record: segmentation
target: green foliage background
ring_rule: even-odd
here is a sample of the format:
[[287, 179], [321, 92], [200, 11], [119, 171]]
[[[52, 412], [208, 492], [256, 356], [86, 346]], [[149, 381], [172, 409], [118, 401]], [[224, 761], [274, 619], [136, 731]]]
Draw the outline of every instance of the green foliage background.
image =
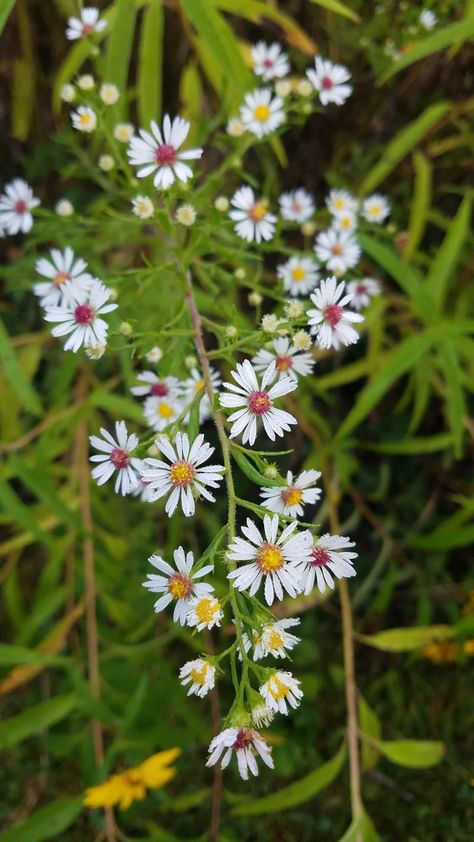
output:
[[[363, 839], [468, 842], [474, 834], [472, 667], [461, 645], [474, 634], [474, 615], [464, 611], [472, 581], [474, 514], [472, 476], [474, 324], [470, 270], [471, 234], [472, 113], [473, 3], [429, 3], [441, 20], [434, 32], [409, 34], [423, 7], [385, 0], [378, 14], [369, 0], [289, 0], [279, 5], [261, 0], [118, 0], [103, 8], [109, 21], [103, 78], [131, 91], [127, 107], [135, 123], [158, 116], [161, 107], [191, 118], [197, 140], [214, 113], [231, 113], [249, 83], [241, 43], [277, 39], [290, 46], [302, 73], [315, 49], [347, 65], [354, 74], [355, 94], [346, 107], [322, 119], [316, 116], [269, 159], [255, 161], [273, 190], [302, 183], [321, 200], [329, 186], [342, 183], [362, 196], [378, 188], [391, 197], [392, 230], [362, 236], [365, 268], [383, 280], [385, 293], [370, 309], [362, 343], [345, 354], [321, 359], [303, 400], [305, 426], [295, 437], [291, 467], [329, 465], [337, 487], [343, 534], [351, 534], [359, 548], [358, 578], [351, 585], [355, 616], [361, 730], [371, 739], [363, 741], [363, 799], [376, 829], [366, 820]], [[100, 277], [117, 287], [134, 321], [145, 332], [167, 323], [181, 305], [169, 266], [158, 289], [153, 261], [164, 260], [158, 243], [148, 268], [141, 268], [139, 227], [116, 214], [100, 231], [91, 219], [42, 222], [42, 240], [3, 241], [5, 298], [0, 306], [1, 463], [0, 467], [2, 627], [1, 744], [2, 842], [100, 839], [102, 815], [81, 810], [81, 792], [109, 771], [137, 763], [160, 748], [183, 746], [175, 782], [118, 817], [122, 838], [159, 841], [207, 838], [212, 774], [203, 768], [203, 752], [212, 732], [208, 705], [187, 697], [177, 683], [177, 668], [200, 644], [196, 637], [152, 613], [149, 595], [140, 587], [149, 553], [157, 546], [169, 551], [185, 536], [191, 547], [203, 549], [220, 526], [219, 506], [200, 508], [199, 529], [177, 517], [165, 524], [161, 511], [91, 486], [103, 697], [92, 699], [86, 675], [81, 484], [85, 433], [120, 417], [141, 424], [141, 408], [128, 395], [135, 364], [124, 342], [117, 365], [104, 359], [98, 367], [86, 366], [51, 339], [31, 293], [35, 258], [46, 242], [65, 246], [70, 237]], [[279, 720], [271, 729], [278, 769], [246, 787], [232, 770], [226, 774], [221, 840], [351, 840], [347, 769], [342, 750], [345, 716], [338, 596], [303, 606], [302, 643], [295, 651], [293, 669], [302, 680], [306, 700], [288, 722]], [[84, 44], [68, 45], [64, 38], [65, 18], [76, 10], [69, 0], [0, 2], [0, 24], [4, 25], [0, 85], [11, 108], [1, 142], [5, 182], [16, 172], [24, 174], [50, 208], [65, 189], [78, 208], [102, 205], [89, 162], [69, 164], [70, 131], [64, 131], [58, 93], [63, 83], [86, 67]], [[199, 302], [210, 316], [224, 320], [236, 296], [231, 275], [220, 274], [219, 296]], [[460, 646], [457, 664], [435, 665], [421, 657], [421, 647], [434, 640], [456, 640]], [[106, 769], [94, 769], [91, 720], [100, 719], [106, 738]], [[184, 338], [169, 349], [173, 373], [180, 373], [192, 341]], [[402, 51], [395, 64], [383, 52], [388, 38]], [[256, 495], [250, 480], [244, 492]]]

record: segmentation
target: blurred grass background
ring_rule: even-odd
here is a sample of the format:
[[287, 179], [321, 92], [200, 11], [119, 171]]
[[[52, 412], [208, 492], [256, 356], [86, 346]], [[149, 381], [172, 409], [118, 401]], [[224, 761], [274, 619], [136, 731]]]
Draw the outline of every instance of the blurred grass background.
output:
[[[375, 741], [364, 749], [364, 801], [381, 839], [419, 842], [471, 842], [474, 832], [472, 639], [474, 635], [472, 418], [473, 348], [471, 214], [474, 2], [432, 2], [440, 23], [430, 34], [416, 26], [422, 5], [399, 2], [288, 0], [279, 4], [257, 0], [120, 0], [102, 7], [110, 23], [105, 49], [104, 78], [130, 90], [127, 106], [133, 123], [144, 122], [162, 109], [189, 116], [199, 133], [217, 113], [231, 113], [247, 84], [246, 49], [258, 39], [279, 40], [292, 50], [293, 64], [303, 72], [315, 50], [352, 69], [356, 91], [345, 107], [313, 118], [286, 137], [286, 161], [257, 155], [248, 163], [275, 189], [303, 184], [322, 202], [329, 185], [344, 185], [362, 195], [377, 189], [389, 195], [393, 208], [390, 230], [363, 237], [364, 269], [383, 280], [385, 294], [371, 307], [363, 343], [346, 353], [322, 358], [298, 409], [302, 414], [289, 467], [326, 466], [337, 494], [342, 531], [358, 542], [358, 577], [352, 588], [357, 636], [356, 667], [361, 699], [361, 728]], [[212, 775], [203, 768], [203, 750], [212, 733], [208, 705], [188, 700], [177, 682], [177, 668], [201, 643], [153, 613], [148, 595], [140, 588], [147, 557], [155, 546], [173, 547], [185, 536], [193, 548], [204, 547], [220, 525], [219, 507], [202, 507], [200, 529], [175, 517], [170, 523], [136, 500], [121, 500], [106, 489], [92, 488], [102, 686], [101, 701], [92, 699], [86, 679], [82, 522], [89, 467], [85, 462], [87, 432], [120, 417], [141, 423], [140, 407], [127, 397], [132, 369], [128, 353], [93, 369], [61, 351], [44, 328], [31, 289], [36, 251], [42, 248], [33, 234], [24, 247], [20, 240], [0, 240], [6, 264], [0, 326], [1, 391], [0, 542], [2, 602], [0, 769], [2, 841], [100, 839], [102, 816], [81, 811], [80, 792], [96, 780], [90, 722], [95, 718], [104, 726], [107, 770], [137, 763], [156, 750], [180, 744], [185, 750], [174, 783], [118, 817], [123, 839], [206, 839]], [[338, 601], [334, 597], [303, 613], [302, 638], [291, 669], [302, 678], [306, 701], [290, 719], [271, 726], [278, 768], [246, 789], [232, 771], [226, 775], [221, 840], [338, 840], [350, 824], [347, 769], [321, 792], [313, 779], [304, 779], [283, 810], [284, 798], [258, 802], [308, 775], [336, 754], [343, 740], [345, 713]], [[0, 66], [3, 181], [24, 174], [48, 208], [65, 192], [79, 207], [100, 201], [77, 167], [69, 166], [58, 93], [64, 81], [89, 69], [83, 45], [65, 42], [65, 18], [76, 11], [70, 0], [8, 0], [0, 4], [0, 23], [4, 25]], [[118, 287], [137, 262], [136, 232], [112, 221], [98, 233], [92, 219], [74, 238], [99, 276]], [[407, 738], [444, 742], [441, 766], [436, 744], [422, 757], [414, 745], [391, 763], [389, 742]], [[129, 302], [137, 319], [166, 318], [159, 300]], [[43, 224], [43, 242], [56, 240], [55, 223]], [[191, 347], [173, 348], [176, 372]], [[65, 240], [75, 222], [68, 220], [59, 236]]]

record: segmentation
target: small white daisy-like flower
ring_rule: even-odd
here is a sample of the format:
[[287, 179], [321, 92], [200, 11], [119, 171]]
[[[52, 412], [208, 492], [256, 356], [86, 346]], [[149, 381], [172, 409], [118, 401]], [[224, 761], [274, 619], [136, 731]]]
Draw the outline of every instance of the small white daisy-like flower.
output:
[[114, 105], [118, 101], [120, 94], [118, 87], [116, 85], [109, 83], [103, 83], [100, 88], [99, 95], [103, 103], [109, 106]]
[[190, 600], [194, 597], [202, 597], [212, 593], [213, 589], [212, 585], [198, 581], [213, 570], [213, 565], [207, 565], [193, 572], [194, 556], [190, 550], [186, 555], [181, 545], [173, 553], [175, 569], [160, 556], [154, 554], [147, 560], [160, 571], [160, 575], [152, 574], [147, 574], [147, 580], [141, 584], [151, 592], [162, 594], [154, 604], [155, 613], [161, 612], [176, 599], [173, 615], [173, 621], [185, 626]]
[[267, 313], [262, 316], [261, 323], [261, 328], [264, 333], [273, 334], [279, 332], [281, 324], [284, 323], [284, 320], [277, 317], [276, 313]]
[[205, 629], [211, 629], [215, 626], [219, 627], [224, 615], [219, 601], [211, 594], [205, 596], [193, 598], [190, 602], [187, 617], [187, 624], [191, 627], [196, 627], [199, 632]]
[[358, 311], [362, 310], [370, 304], [371, 299], [381, 293], [381, 287], [377, 280], [369, 277], [366, 277], [357, 281], [352, 281], [347, 284], [347, 292], [352, 296], [351, 301], [351, 307]]
[[58, 200], [55, 206], [55, 211], [59, 216], [64, 217], [68, 217], [74, 214], [74, 207], [71, 202], [67, 199], [63, 199]]
[[[205, 390], [205, 384], [201, 373], [194, 366], [190, 372], [190, 377], [183, 382], [183, 400], [185, 404], [189, 404], [197, 395], [201, 395], [199, 410], [199, 423], [202, 423], [211, 417], [211, 406], [209, 398]], [[215, 369], [210, 368], [211, 383], [214, 391], [217, 392], [222, 383], [219, 373]]]
[[292, 321], [300, 318], [304, 314], [305, 310], [304, 303], [295, 299], [291, 299], [285, 303], [285, 313], [288, 319]]
[[229, 208], [230, 204], [228, 198], [222, 195], [217, 197], [214, 201], [214, 205], [217, 210], [221, 212], [226, 212]]
[[63, 298], [61, 306], [46, 307], [44, 317], [47, 322], [57, 323], [51, 332], [54, 337], [69, 335], [64, 345], [64, 349], [77, 352], [81, 346], [93, 346], [106, 344], [108, 325], [102, 316], [116, 309], [118, 305], [114, 303], [107, 303], [110, 299], [110, 291], [99, 279], [93, 279], [85, 290], [68, 281], [63, 286]]
[[162, 359], [163, 355], [162, 348], [155, 346], [145, 355], [148, 362], [153, 363], [158, 363]]
[[143, 480], [150, 482], [151, 488], [150, 500], [154, 501], [169, 494], [165, 510], [170, 518], [180, 502], [185, 517], [193, 516], [195, 509], [193, 490], [211, 502], [215, 502], [215, 498], [207, 487], [218, 488], [222, 478], [223, 466], [219, 465], [203, 466], [216, 449], [205, 442], [202, 433], [190, 444], [187, 434], [178, 432], [175, 439], [175, 449], [164, 435], [160, 436], [155, 443], [163, 455], [169, 460], [169, 464], [161, 460], [150, 458], [144, 460], [147, 467], [142, 473]]
[[271, 440], [275, 441], [276, 435], [280, 437], [290, 430], [290, 426], [298, 423], [292, 414], [274, 407], [274, 400], [294, 390], [297, 385], [296, 381], [289, 377], [282, 378], [269, 389], [267, 388], [274, 378], [276, 368], [274, 363], [268, 366], [260, 385], [251, 362], [247, 359], [242, 364], [236, 363], [236, 369], [230, 373], [237, 385], [230, 383], [224, 383], [224, 387], [229, 390], [219, 395], [221, 407], [237, 409], [227, 418], [232, 424], [230, 439], [242, 434], [243, 445], [249, 443], [251, 447], [255, 443], [257, 432], [257, 421], [261, 420], [266, 433]]
[[285, 619], [266, 624], [258, 631], [254, 629], [252, 632], [252, 641], [245, 632], [242, 636], [245, 648], [247, 652], [253, 647], [253, 660], [258, 661], [270, 655], [274, 657], [286, 657], [286, 652], [291, 650], [300, 642], [300, 638], [288, 632], [287, 629], [299, 625], [300, 621], [297, 617], [293, 619]]
[[150, 198], [146, 196], [139, 195], [132, 199], [132, 205], [133, 213], [137, 216], [142, 219], [148, 219], [152, 217], [154, 213], [154, 207], [152, 202]]
[[99, 18], [99, 10], [95, 7], [84, 7], [80, 12], [80, 18], [72, 17], [68, 17], [68, 26], [66, 30], [66, 36], [68, 40], [75, 40], [90, 36], [95, 33], [103, 31], [107, 25], [107, 20]]
[[80, 89], [84, 91], [90, 91], [94, 89], [96, 84], [94, 78], [91, 74], [85, 74], [78, 77], [77, 84]]
[[421, 13], [419, 17], [419, 23], [425, 30], [429, 31], [433, 29], [436, 25], [438, 21], [436, 16], [433, 11], [428, 9], [424, 9]]
[[315, 211], [315, 204], [312, 196], [304, 188], [299, 188], [282, 194], [279, 198], [279, 202], [281, 215], [284, 220], [295, 222], [301, 224], [309, 220]]
[[88, 359], [95, 360], [101, 359], [104, 355], [106, 350], [106, 344], [99, 344], [97, 345], [90, 345], [92, 346], [86, 345], [84, 347], [85, 353]]
[[346, 537], [335, 535], [326, 534], [318, 538], [314, 545], [309, 559], [301, 564], [300, 573], [301, 586], [306, 595], [310, 593], [316, 581], [317, 586], [321, 593], [325, 592], [327, 585], [333, 590], [335, 585], [333, 576], [339, 579], [351, 577], [356, 575], [352, 560], [357, 558], [357, 553], [347, 551], [355, 545]]
[[300, 684], [299, 680], [294, 678], [291, 672], [278, 671], [274, 673], [275, 674], [258, 689], [263, 698], [267, 707], [274, 711], [287, 715], [289, 711], [288, 705], [295, 710], [299, 706], [303, 693], [300, 688]]
[[113, 135], [115, 139], [122, 143], [129, 143], [133, 137], [135, 129], [133, 125], [129, 123], [120, 123], [114, 126]]
[[316, 308], [306, 311], [309, 318], [308, 323], [312, 333], [316, 336], [315, 341], [321, 349], [328, 349], [332, 347], [337, 350], [343, 345], [347, 346], [358, 342], [359, 336], [352, 323], [359, 323], [365, 320], [360, 314], [344, 308], [351, 302], [351, 295], [344, 295], [345, 285], [343, 281], [338, 284], [334, 276], [321, 282], [320, 287], [309, 297]]
[[285, 120], [285, 114], [283, 108], [283, 101], [280, 97], [274, 96], [272, 90], [268, 88], [261, 88], [249, 93], [245, 95], [244, 102], [240, 110], [240, 118], [244, 129], [254, 134], [257, 138], [261, 139], [266, 135], [276, 130]]
[[175, 216], [177, 222], [186, 227], [193, 225], [196, 219], [197, 214], [195, 209], [192, 204], [187, 203], [179, 206], [176, 211]]
[[175, 395], [168, 395], [163, 397], [151, 395], [145, 399], [143, 411], [146, 422], [155, 432], [161, 432], [178, 419], [184, 409], [184, 405], [181, 399]]
[[62, 86], [60, 93], [61, 100], [67, 103], [72, 103], [76, 96], [76, 91], [74, 85], [69, 83]]
[[373, 195], [364, 200], [362, 206], [362, 214], [367, 221], [380, 224], [390, 215], [390, 205], [387, 199], [382, 194], [373, 194]]
[[254, 73], [262, 78], [265, 82], [275, 78], [280, 78], [286, 76], [290, 70], [287, 54], [283, 52], [280, 44], [274, 42], [268, 46], [264, 41], [260, 41], [251, 48], [251, 54], [253, 69]]
[[115, 167], [115, 163], [114, 158], [110, 155], [107, 154], [99, 156], [98, 165], [100, 169], [104, 172], [110, 172]]
[[360, 246], [352, 235], [331, 228], [319, 233], [315, 242], [315, 251], [318, 258], [325, 264], [328, 269], [338, 275], [344, 273], [347, 269], [352, 268], [357, 264], [360, 258], [361, 252]]
[[254, 776], [258, 776], [257, 755], [269, 768], [274, 769], [271, 753], [271, 749], [261, 735], [255, 729], [248, 727], [239, 728], [233, 727], [224, 730], [211, 741], [209, 748], [209, 755], [206, 766], [214, 766], [218, 761], [224, 770], [229, 764], [235, 751], [239, 772], [243, 780], [248, 780], [249, 770]]
[[237, 138], [243, 135], [245, 130], [240, 119], [241, 118], [233, 117], [228, 120], [226, 127], [226, 130], [229, 135]]
[[179, 675], [182, 686], [190, 685], [187, 694], [189, 696], [193, 694], [201, 698], [205, 697], [208, 693], [215, 685], [215, 675], [216, 671], [215, 667], [206, 660], [202, 658], [198, 658], [194, 660], [186, 662], [180, 670]]
[[80, 105], [71, 115], [71, 121], [74, 129], [84, 133], [91, 133], [96, 129], [97, 123], [97, 116], [94, 110], [88, 106]]
[[292, 256], [284, 264], [280, 264], [277, 268], [277, 275], [283, 283], [284, 289], [294, 295], [305, 295], [315, 287], [319, 279], [318, 267], [314, 259], [310, 257], [304, 257]]
[[245, 186], [238, 189], [231, 198], [231, 204], [233, 208], [229, 213], [229, 217], [236, 223], [235, 230], [238, 235], [249, 242], [255, 241], [259, 244], [263, 240], [268, 241], [273, 238], [276, 220], [276, 216], [268, 212], [267, 200], [257, 199], [252, 188]]
[[306, 74], [313, 86], [318, 92], [322, 105], [326, 105], [330, 103], [334, 103], [339, 106], [344, 104], [345, 100], [352, 94], [352, 86], [347, 84], [351, 77], [349, 72], [346, 67], [338, 64], [334, 64], [330, 61], [317, 56], [315, 59], [315, 68], [307, 70]]
[[144, 384], [143, 385], [131, 387], [131, 393], [137, 397], [151, 396], [161, 398], [171, 398], [180, 397], [181, 393], [181, 384], [177, 377], [169, 376], [160, 378], [154, 371], [145, 371], [137, 375], [137, 380]]
[[348, 190], [335, 188], [330, 190], [329, 194], [326, 200], [326, 204], [331, 215], [336, 216], [349, 212], [356, 213], [358, 208], [358, 201]]
[[184, 142], [189, 132], [190, 123], [182, 118], [176, 117], [171, 121], [169, 114], [164, 115], [162, 132], [156, 122], [152, 121], [150, 125], [151, 133], [143, 129], [139, 129], [140, 137], [132, 138], [128, 152], [128, 156], [131, 164], [139, 167], [137, 177], [145, 177], [154, 173], [153, 183], [156, 188], [167, 189], [173, 184], [176, 179], [184, 183], [193, 175], [191, 168], [184, 161], [202, 158], [203, 148], [190, 149], [182, 152], [178, 151]]
[[58, 305], [63, 297], [63, 287], [66, 282], [72, 282], [78, 287], [87, 290], [93, 277], [84, 269], [88, 268], [86, 262], [80, 258], [75, 258], [74, 251], [68, 245], [63, 252], [57, 249], [51, 249], [49, 260], [43, 257], [37, 260], [35, 267], [37, 273], [49, 280], [36, 284], [33, 288], [34, 294], [40, 298], [40, 304], [45, 307]]
[[100, 428], [101, 438], [95, 435], [89, 437], [91, 445], [102, 453], [90, 457], [90, 461], [99, 463], [92, 471], [92, 476], [99, 486], [107, 482], [116, 470], [115, 492], [124, 495], [128, 495], [137, 483], [140, 460], [131, 455], [138, 444], [139, 438], [134, 434], [129, 434], [124, 420], [115, 423], [116, 439], [104, 428]]
[[341, 212], [334, 216], [331, 227], [334, 230], [345, 233], [353, 233], [357, 227], [357, 216], [353, 211], [349, 211]]
[[255, 370], [259, 373], [263, 373], [273, 361], [275, 365], [274, 378], [278, 377], [281, 379], [287, 376], [295, 380], [300, 376], [305, 376], [312, 373], [315, 362], [310, 354], [306, 353], [302, 353], [296, 348], [290, 344], [290, 340], [286, 337], [279, 337], [273, 341], [273, 350], [260, 349], [252, 360]]
[[0, 228], [5, 230], [9, 235], [15, 235], [20, 232], [27, 233], [31, 230], [33, 223], [33, 219], [31, 210], [40, 205], [40, 200], [35, 197], [31, 187], [22, 179], [17, 178], [6, 184], [3, 192], [0, 197]]
[[278, 96], [285, 98], [289, 96], [293, 91], [293, 87], [291, 79], [278, 79], [275, 83], [275, 91]]
[[234, 587], [241, 591], [248, 590], [251, 597], [257, 592], [263, 580], [264, 582], [264, 593], [267, 604], [271, 605], [276, 597], [281, 601], [284, 597], [284, 591], [293, 597], [300, 593], [296, 569], [299, 564], [309, 559], [312, 547], [312, 538], [309, 531], [294, 533], [298, 526], [296, 521], [285, 528], [278, 537], [279, 519], [277, 515], [271, 516], [265, 515], [263, 521], [264, 536], [257, 528], [254, 522], [249, 517], [241, 530], [247, 540], [237, 537], [229, 547], [228, 556], [231, 561], [248, 562], [228, 574], [228, 578], [233, 581]]
[[252, 723], [257, 728], [265, 728], [269, 726], [273, 720], [275, 715], [273, 711], [268, 708], [262, 700], [261, 704], [256, 704], [251, 710]]
[[[300, 96], [307, 97], [311, 96], [314, 90], [313, 84], [306, 78], [302, 78], [297, 81], [296, 87], [296, 91]], [[310, 108], [306, 111], [307, 106], [306, 105], [304, 113], [311, 113]]]
[[312, 345], [312, 341], [310, 336], [305, 330], [300, 330], [295, 333], [293, 337], [293, 342], [298, 351], [308, 351]]
[[321, 490], [315, 486], [322, 473], [313, 469], [303, 471], [294, 479], [291, 471], [287, 471], [286, 486], [261, 487], [260, 494], [262, 501], [261, 505], [273, 512], [295, 518], [302, 517], [304, 512], [303, 505], [312, 505], [318, 501], [321, 495]]

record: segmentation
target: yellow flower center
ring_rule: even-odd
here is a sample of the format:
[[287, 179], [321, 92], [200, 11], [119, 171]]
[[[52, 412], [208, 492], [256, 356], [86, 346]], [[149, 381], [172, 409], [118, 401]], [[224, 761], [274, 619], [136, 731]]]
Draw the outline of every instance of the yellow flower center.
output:
[[305, 269], [301, 267], [296, 267], [298, 268], [293, 269], [291, 275], [292, 273], [292, 280], [298, 282], [299, 282], [305, 279], [306, 273]]
[[342, 198], [336, 198], [334, 201], [334, 207], [339, 210], [343, 209], [345, 205], [345, 200]]
[[170, 479], [173, 485], [183, 487], [191, 484], [195, 475], [195, 468], [189, 463], [183, 460], [175, 463], [172, 466], [169, 473]]
[[336, 244], [333, 245], [331, 250], [334, 255], [340, 255], [343, 253], [343, 249], [341, 245], [336, 243]]
[[298, 504], [302, 500], [303, 494], [302, 490], [296, 487], [292, 487], [284, 490], [281, 495], [284, 503], [289, 506], [293, 506]]
[[268, 574], [281, 568], [284, 564], [284, 558], [281, 550], [276, 545], [268, 544], [263, 544], [261, 549], [257, 556], [256, 561], [257, 564], [264, 573]]
[[341, 228], [348, 229], [351, 227], [352, 221], [349, 217], [343, 217], [340, 221]]
[[58, 274], [52, 279], [52, 283], [57, 286], [60, 286], [65, 282], [70, 279], [70, 275], [66, 272], [58, 272]]
[[277, 629], [273, 628], [270, 632], [268, 638], [268, 648], [273, 650], [281, 648], [284, 644], [284, 640], [282, 635]]
[[220, 607], [218, 602], [211, 598], [204, 598], [197, 603], [195, 610], [196, 615], [201, 623], [207, 624], [213, 621], [213, 620], [218, 613]]
[[194, 384], [194, 391], [196, 394], [203, 390], [205, 385], [203, 378]]
[[376, 205], [372, 205], [369, 209], [369, 215], [375, 216], [379, 215], [379, 214], [381, 210], [380, 205], [374, 204]]
[[266, 213], [266, 204], [263, 202], [257, 202], [252, 207], [249, 212], [249, 217], [254, 221], [258, 221], [264, 218]]
[[174, 410], [171, 405], [164, 401], [160, 402], [157, 408], [157, 414], [162, 418], [167, 419], [171, 418], [174, 414]]
[[287, 696], [290, 691], [288, 686], [283, 683], [276, 675], [271, 680], [269, 687], [269, 691], [275, 700], [283, 699]]
[[79, 120], [80, 125], [85, 127], [89, 125], [92, 121], [91, 115], [87, 113], [84, 113], [80, 115]]
[[194, 668], [196, 669], [191, 670], [191, 676], [194, 682], [202, 686], [205, 684], [208, 668], [208, 664], [203, 664], [200, 669]]
[[172, 596], [177, 599], [184, 599], [190, 596], [193, 586], [192, 579], [184, 574], [176, 573], [169, 578], [167, 587]]
[[270, 117], [271, 111], [268, 105], [262, 104], [255, 108], [254, 113], [254, 118], [260, 122], [265, 122]]

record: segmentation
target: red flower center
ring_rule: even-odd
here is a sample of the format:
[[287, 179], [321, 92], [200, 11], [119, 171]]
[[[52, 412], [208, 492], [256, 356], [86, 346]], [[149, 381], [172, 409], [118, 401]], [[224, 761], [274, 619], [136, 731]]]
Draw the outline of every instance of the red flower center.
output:
[[110, 460], [117, 469], [121, 469], [126, 468], [128, 464], [130, 459], [129, 453], [121, 448], [116, 448], [111, 452], [110, 456]]
[[284, 372], [290, 370], [293, 366], [293, 361], [291, 356], [279, 356], [275, 358], [276, 370]]
[[313, 567], [321, 567], [326, 565], [330, 560], [330, 556], [327, 550], [321, 547], [315, 547], [312, 552], [310, 563]]
[[333, 328], [341, 321], [343, 314], [343, 308], [336, 304], [331, 304], [326, 307], [324, 311], [324, 315], [325, 319]]
[[333, 86], [333, 82], [330, 77], [326, 76], [324, 76], [321, 80], [321, 88], [324, 90], [328, 90], [332, 88]]
[[93, 320], [94, 316], [94, 312], [93, 308], [88, 305], [84, 304], [82, 305], [78, 305], [75, 310], [75, 321], [79, 324], [83, 325], [90, 324]]
[[16, 213], [20, 214], [25, 212], [27, 209], [27, 204], [25, 200], [19, 199], [15, 204], [14, 208]]
[[154, 396], [165, 397], [169, 392], [169, 387], [165, 383], [161, 382], [159, 383], [153, 383], [151, 386], [151, 394]]
[[357, 291], [362, 294], [366, 292], [367, 290], [367, 286], [363, 283], [361, 283], [357, 285]]
[[261, 415], [266, 412], [271, 408], [272, 404], [267, 392], [263, 391], [254, 391], [249, 395], [248, 402], [248, 406], [251, 412], [256, 415]]
[[168, 144], [160, 144], [156, 150], [155, 155], [155, 159], [157, 164], [164, 165], [169, 165], [175, 163], [177, 159], [177, 155], [176, 150], [172, 145]]
[[263, 62], [264, 66], [269, 69], [272, 68], [274, 63], [272, 59], [268, 58], [265, 58]]
[[252, 733], [251, 729], [247, 728], [243, 728], [238, 730], [233, 746], [234, 750], [241, 750], [249, 747], [252, 743]]

